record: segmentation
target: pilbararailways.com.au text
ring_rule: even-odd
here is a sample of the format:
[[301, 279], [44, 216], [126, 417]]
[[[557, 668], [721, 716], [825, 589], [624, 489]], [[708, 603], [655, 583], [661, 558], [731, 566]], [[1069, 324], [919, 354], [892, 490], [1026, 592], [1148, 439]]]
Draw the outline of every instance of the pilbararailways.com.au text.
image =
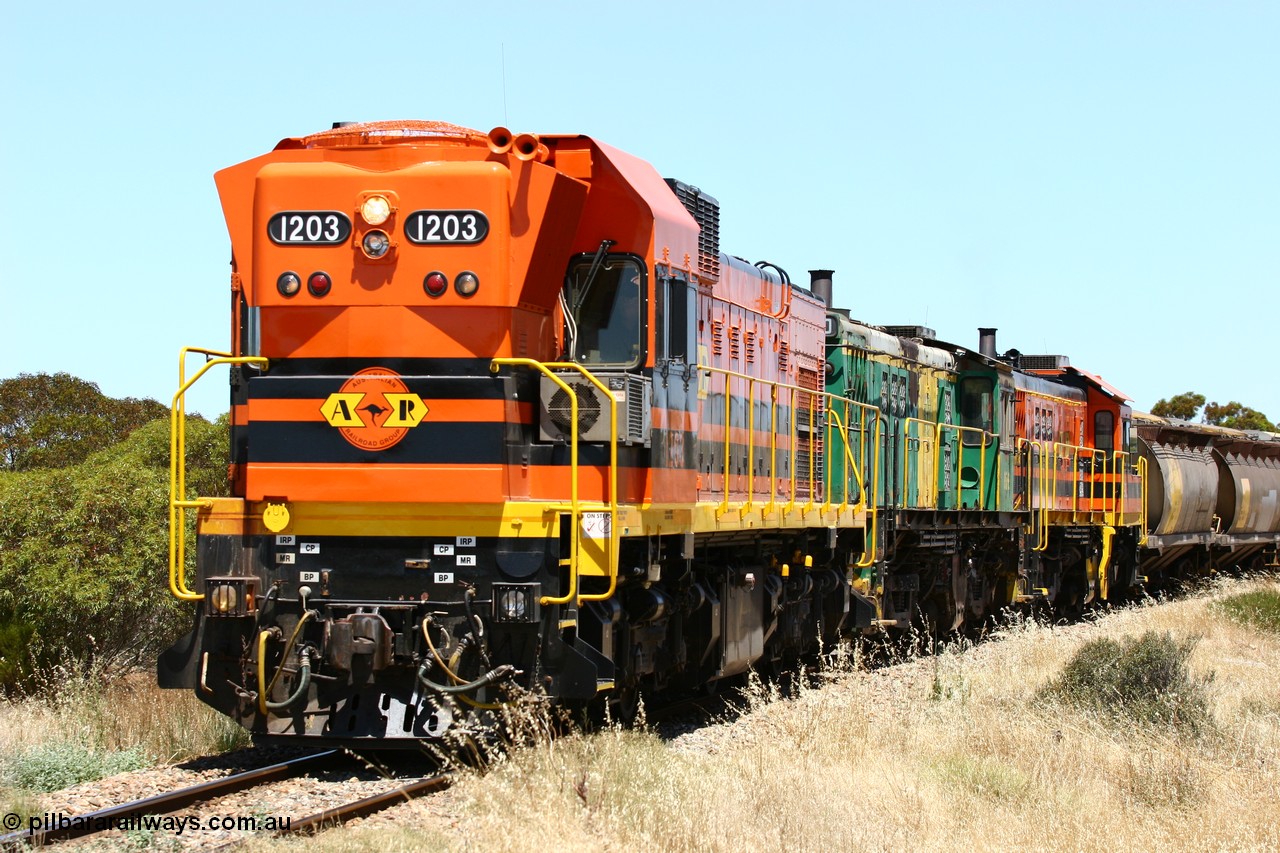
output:
[[[205, 817], [192, 815], [180, 816], [168, 815], [76, 816], [55, 812], [27, 818], [27, 826], [33, 833], [72, 830], [96, 832], [113, 830], [126, 831], [164, 831], [179, 835], [189, 831], [214, 831], [235, 830], [256, 832], [290, 830], [291, 816], [266, 816], [220, 815]], [[7, 815], [4, 822], [9, 829], [11, 820]]]

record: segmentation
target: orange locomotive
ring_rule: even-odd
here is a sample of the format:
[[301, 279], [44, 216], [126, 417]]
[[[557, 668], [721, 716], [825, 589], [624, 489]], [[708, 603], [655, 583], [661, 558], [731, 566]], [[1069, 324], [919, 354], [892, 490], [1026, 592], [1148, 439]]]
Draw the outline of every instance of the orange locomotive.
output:
[[187, 688], [258, 735], [391, 745], [440, 736], [464, 714], [492, 708], [515, 688], [534, 688], [564, 702], [614, 701], [628, 715], [640, 692], [694, 691], [759, 664], [780, 663], [875, 618], [875, 606], [848, 583], [864, 549], [863, 472], [850, 463], [833, 479], [822, 455], [841, 451], [823, 417], [834, 401], [823, 389], [825, 304], [768, 263], [754, 265], [719, 253], [716, 202], [692, 187], [660, 178], [646, 163], [587, 137], [485, 134], [437, 122], [351, 124], [279, 143], [275, 150], [216, 175], [232, 243], [233, 344], [231, 353], [205, 352], [207, 364], [232, 364], [232, 497], [185, 499], [180, 401], [193, 376], [175, 398], [174, 530], [196, 514], [196, 570], [189, 584], [182, 536], [171, 542], [171, 588], [197, 605], [194, 632], [161, 657], [161, 685]]

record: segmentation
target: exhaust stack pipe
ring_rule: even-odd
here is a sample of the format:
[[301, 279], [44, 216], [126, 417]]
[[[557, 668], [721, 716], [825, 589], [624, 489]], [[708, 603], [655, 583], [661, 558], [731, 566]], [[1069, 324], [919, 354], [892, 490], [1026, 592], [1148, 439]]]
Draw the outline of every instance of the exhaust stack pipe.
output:
[[827, 308], [831, 308], [833, 303], [833, 285], [832, 278], [834, 271], [830, 270], [819, 269], [809, 271], [811, 276], [811, 284], [810, 289], [814, 296], [822, 300]]
[[980, 354], [989, 358], [993, 359], [997, 358], [996, 349], [996, 328], [983, 328], [979, 327], [979, 350]]

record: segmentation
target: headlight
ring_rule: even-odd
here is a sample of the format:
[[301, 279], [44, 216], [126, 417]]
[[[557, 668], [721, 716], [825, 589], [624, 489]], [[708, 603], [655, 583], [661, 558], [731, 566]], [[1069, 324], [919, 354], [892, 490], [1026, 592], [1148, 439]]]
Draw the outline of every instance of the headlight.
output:
[[238, 594], [234, 586], [229, 584], [219, 584], [213, 588], [209, 595], [212, 608], [219, 613], [225, 614], [235, 609], [239, 598]]
[[381, 225], [389, 218], [391, 211], [391, 204], [384, 196], [375, 195], [367, 198], [362, 204], [360, 210], [361, 217], [367, 223], [374, 226]]
[[494, 584], [492, 588], [493, 604], [493, 619], [495, 623], [534, 623], [540, 619], [540, 584], [532, 584]]
[[206, 583], [205, 610], [207, 616], [221, 618], [251, 616], [256, 613], [256, 595], [258, 587], [258, 578], [254, 576], [222, 576], [208, 578]]
[[372, 230], [366, 233], [362, 241], [362, 246], [363, 250], [367, 256], [374, 259], [383, 257], [387, 253], [390, 248], [390, 240], [388, 236], [385, 232], [377, 230]]
[[[499, 614], [506, 621], [517, 621], [523, 618], [528, 608], [528, 603], [524, 592], [520, 590], [506, 590], [500, 597], [498, 603]], [[228, 609], [220, 606], [219, 609]]]

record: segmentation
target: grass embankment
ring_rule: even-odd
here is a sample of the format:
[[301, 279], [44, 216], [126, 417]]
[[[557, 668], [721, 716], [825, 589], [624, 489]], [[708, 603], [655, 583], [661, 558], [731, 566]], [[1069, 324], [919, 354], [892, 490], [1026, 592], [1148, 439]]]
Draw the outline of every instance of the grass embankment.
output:
[[386, 853], [423, 849], [558, 850], [953, 850], [1280, 850], [1280, 843], [1280, 586], [1273, 581], [1224, 585], [1218, 592], [1171, 604], [1134, 608], [1086, 624], [1064, 627], [1023, 624], [1004, 630], [999, 641], [865, 673], [854, 666], [832, 667], [826, 686], [783, 701], [758, 684], [742, 699], [748, 711], [740, 720], [667, 743], [653, 733], [615, 730], [548, 741], [514, 752], [485, 775], [466, 775], [444, 802], [427, 800], [401, 807], [396, 828], [373, 824], [331, 831], [312, 841], [257, 841], [257, 849], [371, 850]]
[[40, 814], [39, 794], [126, 771], [180, 761], [193, 756], [217, 753], [249, 744], [244, 731], [199, 702], [189, 692], [160, 690], [149, 675], [140, 674], [123, 679], [104, 679], [101, 675], [48, 678], [40, 693], [28, 698], [0, 701], [0, 811], [25, 815]]

